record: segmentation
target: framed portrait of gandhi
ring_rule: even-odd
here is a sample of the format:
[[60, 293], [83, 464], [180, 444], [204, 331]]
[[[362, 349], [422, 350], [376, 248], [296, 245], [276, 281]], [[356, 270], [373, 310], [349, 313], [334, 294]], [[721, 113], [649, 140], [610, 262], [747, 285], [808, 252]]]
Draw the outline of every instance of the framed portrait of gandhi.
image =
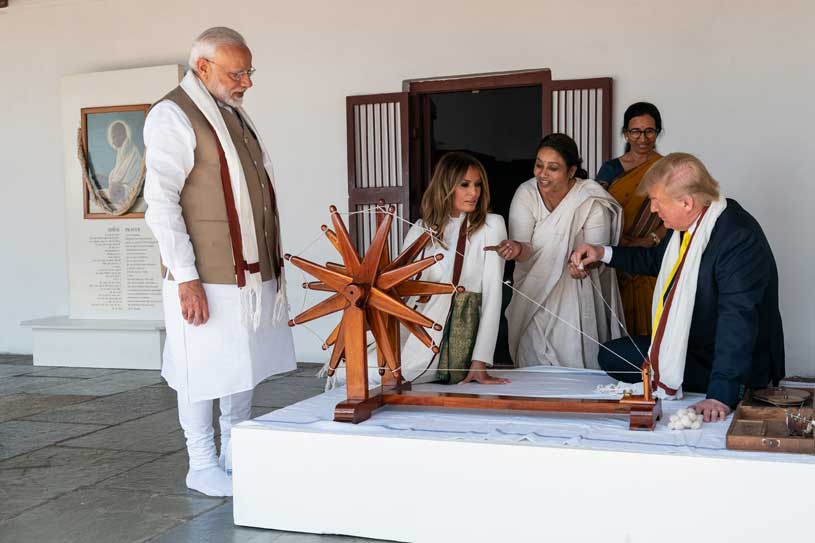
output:
[[145, 173], [143, 129], [149, 104], [81, 108], [81, 125], [77, 139], [78, 157], [83, 174], [83, 206], [85, 219], [143, 218], [146, 205], [143, 196], [143, 190]]

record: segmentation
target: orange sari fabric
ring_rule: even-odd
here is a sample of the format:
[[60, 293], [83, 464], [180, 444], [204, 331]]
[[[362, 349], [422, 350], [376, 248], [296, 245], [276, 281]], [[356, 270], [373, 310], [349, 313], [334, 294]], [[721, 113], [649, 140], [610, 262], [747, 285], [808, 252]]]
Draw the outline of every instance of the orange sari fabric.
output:
[[[622, 206], [624, 216], [623, 235], [638, 238], [646, 237], [662, 228], [662, 220], [654, 213], [650, 213], [650, 203], [647, 197], [638, 195], [637, 190], [646, 172], [661, 156], [657, 154], [638, 167], [623, 173], [610, 185], [609, 192]], [[656, 283], [656, 277], [629, 274], [617, 269], [617, 275], [628, 335], [644, 335], [650, 337], [652, 328], [651, 321], [652, 298]]]

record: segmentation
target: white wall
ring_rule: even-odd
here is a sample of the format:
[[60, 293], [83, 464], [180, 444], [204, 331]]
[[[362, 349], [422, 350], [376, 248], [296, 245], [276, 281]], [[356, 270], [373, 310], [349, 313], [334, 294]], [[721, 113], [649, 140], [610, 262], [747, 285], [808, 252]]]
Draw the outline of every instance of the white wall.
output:
[[[813, 264], [813, 225], [807, 218], [815, 188], [806, 173], [815, 171], [813, 113], [810, 96], [815, 80], [810, 58], [814, 50], [815, 5], [811, 1], [639, 0], [531, 0], [297, 1], [174, 1], [14, 0], [0, 14], [0, 181], [0, 244], [4, 266], [0, 266], [0, 351], [31, 352], [31, 335], [17, 326], [20, 320], [67, 312], [59, 80], [65, 74], [184, 62], [191, 39], [203, 28], [221, 23], [241, 30], [252, 46], [258, 71], [246, 103], [274, 155], [281, 194], [284, 250], [297, 253], [314, 238], [330, 203], [346, 206], [345, 95], [401, 90], [403, 79], [455, 74], [549, 67], [556, 79], [612, 75], [615, 81], [615, 132], [626, 104], [646, 98], [661, 107], [666, 130], [659, 144], [662, 151], [681, 150], [699, 154], [730, 196], [735, 197], [760, 220], [773, 246], [780, 270], [789, 373], [815, 374], [810, 355], [815, 349], [815, 289], [808, 284]], [[318, 340], [305, 331], [298, 332], [298, 349], [302, 361], [322, 358]], [[330, 255], [321, 244], [306, 254], [317, 259]]]

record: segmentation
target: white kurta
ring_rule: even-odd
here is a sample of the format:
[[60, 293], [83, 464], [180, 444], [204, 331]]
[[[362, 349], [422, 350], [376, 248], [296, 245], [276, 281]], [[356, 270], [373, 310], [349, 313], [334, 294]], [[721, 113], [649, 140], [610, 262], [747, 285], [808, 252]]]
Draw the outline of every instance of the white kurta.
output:
[[[534, 253], [528, 261], [516, 263], [514, 279], [515, 287], [547, 309], [542, 310], [516, 292], [507, 311], [510, 334], [510, 349], [517, 366], [550, 365], [597, 368], [598, 341], [602, 343], [620, 336], [622, 314], [614, 271], [604, 266], [590, 272], [590, 277], [576, 281], [566, 271], [569, 255], [578, 244], [610, 245], [619, 239], [622, 214], [619, 205], [593, 180], [579, 180], [556, 209], [550, 212], [545, 205], [533, 177], [517, 189], [510, 208], [510, 238], [532, 244]], [[584, 335], [572, 328], [577, 327]]]
[[[187, 396], [190, 402], [217, 398], [251, 389], [266, 377], [296, 368], [292, 331], [284, 322], [273, 327], [272, 316], [277, 295], [276, 280], [263, 282], [261, 324], [256, 331], [250, 331], [241, 324], [241, 307], [238, 286], [204, 284], [211, 319], [203, 326], [191, 326], [182, 319], [176, 281], [165, 280], [163, 287], [164, 310], [167, 335], [161, 374], [172, 388]], [[196, 139], [190, 120], [174, 102], [162, 101], [151, 110], [145, 122], [146, 172], [144, 195], [148, 204], [145, 219], [157, 240], [163, 262], [178, 283], [198, 279], [194, 251], [181, 212], [180, 195], [187, 177], [193, 167]]]
[[[504, 220], [500, 215], [488, 214], [484, 225], [470, 236], [467, 241], [459, 283], [469, 292], [482, 294], [479, 325], [472, 358], [492, 365], [499, 327], [502, 296], [502, 286], [504, 262], [494, 251], [484, 251], [484, 247], [498, 244], [505, 239], [507, 234]], [[405, 376], [409, 381], [428, 382], [436, 379], [438, 358], [416, 338], [403, 329], [402, 368]], [[451, 283], [459, 229], [463, 221], [461, 217], [452, 219], [446, 226], [442, 235], [447, 248], [441, 246], [428, 244], [424, 255], [439, 253], [444, 254], [444, 259], [423, 272], [421, 279], [441, 283]], [[445, 325], [450, 310], [452, 295], [433, 296], [426, 304], [417, 304], [415, 299], [408, 300], [408, 305], [436, 322]], [[406, 248], [424, 231], [420, 220], [408, 233], [403, 243]], [[441, 343], [444, 332], [431, 330], [427, 330], [437, 345]]]

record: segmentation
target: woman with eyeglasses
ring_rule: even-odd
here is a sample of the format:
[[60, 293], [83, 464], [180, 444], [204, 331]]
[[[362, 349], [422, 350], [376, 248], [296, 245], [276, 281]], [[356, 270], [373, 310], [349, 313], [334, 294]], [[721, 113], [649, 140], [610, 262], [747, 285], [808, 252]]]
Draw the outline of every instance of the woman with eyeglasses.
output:
[[[655, 162], [662, 158], [656, 150], [656, 140], [662, 129], [662, 119], [659, 111], [653, 104], [646, 102], [637, 102], [628, 107], [625, 113], [622, 133], [626, 141], [625, 153], [620, 157], [604, 162], [597, 174], [597, 181], [607, 186], [609, 193], [622, 205], [624, 218], [623, 235], [620, 241], [620, 246], [639, 247], [651, 247], [659, 244], [666, 231], [658, 215], [651, 212], [648, 197], [637, 190], [645, 174]], [[651, 303], [656, 279], [648, 276], [632, 275], [617, 270], [618, 280], [628, 334], [651, 336]]]

